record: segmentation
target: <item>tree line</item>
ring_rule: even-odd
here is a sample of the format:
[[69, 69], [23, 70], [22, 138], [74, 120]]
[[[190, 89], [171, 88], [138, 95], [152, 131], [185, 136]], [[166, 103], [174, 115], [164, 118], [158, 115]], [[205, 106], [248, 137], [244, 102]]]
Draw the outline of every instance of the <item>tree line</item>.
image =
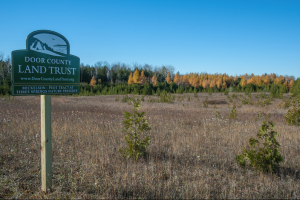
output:
[[135, 70], [128, 70], [129, 77], [124, 77], [121, 82], [117, 77], [116, 79], [107, 77], [103, 83], [99, 76], [93, 75], [88, 85], [83, 83], [82, 88], [84, 95], [92, 95], [96, 94], [100, 95], [111, 94], [128, 94], [128, 93], [149, 95], [154, 94], [158, 94], [162, 91], [170, 93], [183, 93], [212, 92], [247, 92], [245, 93], [254, 92], [271, 92], [274, 97], [278, 97], [285, 93], [289, 92], [292, 90], [295, 80], [294, 76], [288, 76], [276, 75], [275, 73], [258, 75], [251, 74], [251, 75], [230, 76], [226, 74], [222, 74], [192, 73], [180, 75], [178, 71], [175, 75], [173, 70], [166, 71], [160, 70], [152, 71], [151, 66], [146, 69], [142, 67], [136, 67]]
[[[285, 93], [291, 91], [295, 81], [295, 76], [287, 76], [277, 75], [273, 73], [269, 74], [256, 75], [252, 74], [250, 75], [246, 74], [238, 76], [230, 76], [226, 74], [217, 74], [198, 73], [180, 74], [179, 72], [175, 73], [174, 67], [170, 65], [154, 66], [147, 64], [142, 65], [137, 63], [131, 65], [123, 63], [110, 63], [101, 61], [96, 63], [93, 65], [86, 65], [82, 63], [80, 66], [80, 78], [82, 93], [85, 91], [90, 94], [122, 94], [126, 93], [145, 94], [156, 94], [157, 92], [164, 91], [173, 93], [196, 92], [246, 92], [257, 92], [261, 91], [270, 92], [272, 88], [278, 90], [278, 93]], [[10, 57], [4, 58], [4, 54], [0, 52], [0, 94], [11, 94], [11, 73], [12, 69]], [[297, 78], [297, 83], [299, 82]]]

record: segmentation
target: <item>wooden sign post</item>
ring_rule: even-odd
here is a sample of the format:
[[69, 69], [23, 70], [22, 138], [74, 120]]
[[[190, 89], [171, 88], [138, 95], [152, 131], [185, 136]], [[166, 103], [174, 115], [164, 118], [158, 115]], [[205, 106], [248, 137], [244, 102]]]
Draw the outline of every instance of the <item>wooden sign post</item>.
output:
[[41, 95], [41, 173], [42, 187], [42, 191], [47, 191], [47, 189], [51, 189], [52, 185], [52, 152], [51, 131], [51, 95]]
[[31, 33], [26, 38], [26, 50], [17, 50], [12, 52], [12, 96], [26, 96], [41, 95], [41, 170], [42, 190], [45, 192], [52, 187], [52, 155], [51, 132], [51, 95], [68, 94], [80, 94], [80, 85], [79, 81], [80, 77], [80, 61], [79, 57], [70, 54], [70, 45], [67, 39], [57, 32], [46, 30], [39, 30]]

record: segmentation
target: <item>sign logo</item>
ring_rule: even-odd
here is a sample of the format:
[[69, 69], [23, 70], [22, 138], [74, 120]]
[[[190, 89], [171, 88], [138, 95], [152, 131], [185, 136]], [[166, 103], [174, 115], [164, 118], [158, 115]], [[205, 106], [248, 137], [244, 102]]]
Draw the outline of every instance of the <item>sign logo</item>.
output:
[[33, 40], [31, 42], [30, 46], [30, 50], [36, 51], [42, 53], [50, 55], [63, 57], [68, 53], [67, 48], [68, 50], [68, 45], [66, 41], [62, 38], [56, 35], [48, 33], [39, 33], [32, 36]]
[[43, 30], [35, 31], [29, 34], [26, 41], [26, 50], [18, 50], [12, 52], [12, 91], [13, 95], [35, 95], [68, 94], [80, 93], [79, 80], [80, 60], [77, 56], [70, 55], [70, 46], [68, 40], [60, 34], [53, 31]]

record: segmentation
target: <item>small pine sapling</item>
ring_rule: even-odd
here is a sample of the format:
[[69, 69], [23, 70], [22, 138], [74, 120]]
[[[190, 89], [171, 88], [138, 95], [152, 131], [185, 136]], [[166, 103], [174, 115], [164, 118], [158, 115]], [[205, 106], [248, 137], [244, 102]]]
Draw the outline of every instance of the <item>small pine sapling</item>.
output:
[[129, 98], [127, 93], [124, 97], [123, 95], [122, 102], [126, 102], [130, 99]]
[[291, 100], [289, 99], [285, 101], [283, 107], [285, 108], [289, 108], [291, 104]]
[[236, 109], [236, 104], [234, 101], [233, 106], [231, 110], [230, 115], [227, 117], [230, 119], [236, 119], [237, 118]]
[[299, 126], [300, 124], [300, 108], [296, 105], [298, 104], [294, 103], [292, 108], [288, 110], [288, 111], [285, 117], [285, 120], [288, 125], [294, 125]]
[[206, 99], [203, 103], [203, 107], [206, 108], [208, 107], [208, 99], [206, 95]]
[[224, 95], [228, 95], [229, 92], [227, 88], [226, 87], [224, 94]]
[[217, 118], [221, 117], [220, 112], [221, 111], [217, 110], [215, 115], [216, 117]]
[[144, 117], [145, 112], [138, 112], [141, 103], [138, 99], [137, 101], [131, 101], [134, 105], [134, 110], [133, 108], [132, 114], [124, 110], [125, 118], [127, 118], [123, 121], [124, 129], [121, 130], [125, 133], [126, 133], [125, 139], [128, 146], [129, 147], [121, 148], [119, 149], [119, 153], [125, 158], [131, 158], [137, 160], [141, 156], [146, 156], [147, 154], [146, 149], [147, 147], [150, 143], [151, 138], [149, 136], [145, 136], [142, 140], [140, 138], [141, 134], [151, 129], [150, 125], [148, 124], [145, 115]]
[[191, 99], [189, 95], [188, 96], [187, 102], [188, 101], [192, 100]]
[[244, 167], [248, 164], [256, 170], [261, 170], [264, 172], [269, 172], [274, 171], [278, 168], [280, 163], [283, 162], [283, 159], [279, 152], [279, 148], [280, 144], [277, 142], [276, 138], [279, 134], [273, 130], [274, 126], [273, 122], [268, 122], [268, 125], [264, 120], [257, 136], [258, 139], [250, 138], [248, 148], [243, 147], [243, 153], [236, 156], [236, 161], [238, 162], [239, 166]]

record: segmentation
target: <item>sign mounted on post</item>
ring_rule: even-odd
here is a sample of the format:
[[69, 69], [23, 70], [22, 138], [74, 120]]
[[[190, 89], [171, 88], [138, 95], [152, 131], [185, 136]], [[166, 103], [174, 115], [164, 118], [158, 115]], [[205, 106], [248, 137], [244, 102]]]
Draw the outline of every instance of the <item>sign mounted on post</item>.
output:
[[26, 41], [26, 50], [18, 50], [12, 52], [12, 96], [37, 95], [68, 94], [76, 94], [80, 93], [79, 79], [80, 73], [80, 59], [76, 56], [70, 55], [70, 46], [68, 40], [60, 34], [52, 31], [44, 30], [36, 31], [29, 34]]
[[26, 50], [12, 51], [12, 95], [17, 96], [41, 95], [41, 176], [42, 190], [46, 191], [52, 187], [52, 152], [51, 119], [51, 94], [75, 94], [80, 92], [79, 80], [80, 60], [79, 58], [70, 54], [70, 46], [68, 40], [60, 34], [52, 31], [42, 30], [38, 31], [35, 31], [29, 34], [26, 41]]

